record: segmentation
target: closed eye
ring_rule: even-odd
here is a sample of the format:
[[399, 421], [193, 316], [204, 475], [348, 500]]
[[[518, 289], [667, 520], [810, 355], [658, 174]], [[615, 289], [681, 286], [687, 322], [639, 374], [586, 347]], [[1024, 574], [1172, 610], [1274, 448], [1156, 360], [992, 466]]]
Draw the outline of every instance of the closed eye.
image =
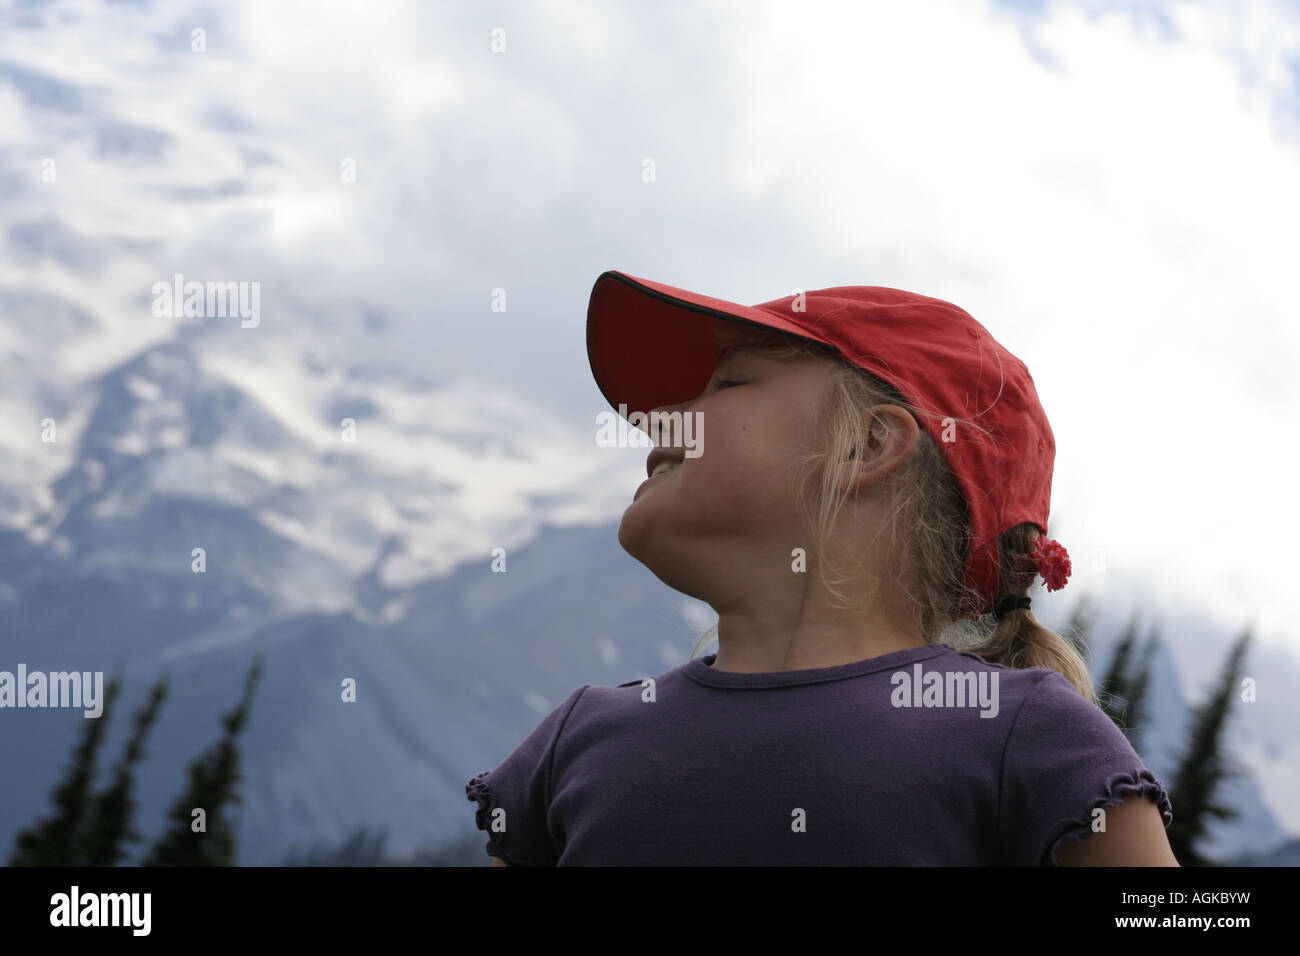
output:
[[746, 384], [744, 382], [729, 380], [722, 380], [720, 378], [717, 382], [717, 388], [720, 389]]

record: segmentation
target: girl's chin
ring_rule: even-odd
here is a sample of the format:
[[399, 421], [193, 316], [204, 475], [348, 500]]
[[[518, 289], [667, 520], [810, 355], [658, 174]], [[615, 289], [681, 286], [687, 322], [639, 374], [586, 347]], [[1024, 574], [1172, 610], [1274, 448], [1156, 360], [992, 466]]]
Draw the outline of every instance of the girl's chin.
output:
[[[647, 544], [653, 536], [662, 539], [665, 535], [665, 515], [655, 513], [657, 505], [644, 503], [644, 495], [628, 504], [625, 509], [618, 528], [618, 542], [631, 555], [639, 560], [648, 549]], [[646, 492], [653, 497], [654, 491]]]

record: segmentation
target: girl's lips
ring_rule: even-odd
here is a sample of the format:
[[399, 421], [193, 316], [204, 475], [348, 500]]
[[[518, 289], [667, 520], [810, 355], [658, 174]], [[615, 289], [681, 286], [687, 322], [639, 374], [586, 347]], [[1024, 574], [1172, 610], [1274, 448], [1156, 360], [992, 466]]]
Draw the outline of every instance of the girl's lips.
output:
[[684, 458], [684, 452], [676, 449], [669, 449], [658, 447], [651, 451], [647, 459], [646, 472], [648, 477], [653, 476], [656, 468], [665, 462], [675, 461], [680, 464]]
[[639, 485], [634, 494], [633, 499], [635, 501], [645, 487], [651, 483], [675, 473], [681, 469], [681, 464], [663, 473], [647, 478]]

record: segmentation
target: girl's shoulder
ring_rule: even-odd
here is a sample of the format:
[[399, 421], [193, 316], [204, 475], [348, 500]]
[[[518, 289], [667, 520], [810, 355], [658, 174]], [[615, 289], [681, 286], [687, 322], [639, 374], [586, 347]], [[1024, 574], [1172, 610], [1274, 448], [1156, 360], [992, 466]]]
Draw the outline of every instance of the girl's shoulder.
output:
[[949, 667], [960, 661], [968, 661], [978, 668], [998, 672], [1000, 676], [1022, 682], [1028, 685], [1034, 685], [1053, 675], [1069, 684], [1068, 680], [1056, 670], [1044, 667], [1018, 667], [990, 661], [974, 651], [962, 650], [946, 643], [942, 645], [948, 653], [941, 655], [937, 660], [946, 661]]
[[1123, 736], [1102, 708], [1084, 696], [1076, 686], [1060, 672], [1046, 667], [1017, 667], [989, 661], [977, 653], [957, 649], [945, 644], [946, 651], [927, 665], [949, 672], [966, 670], [983, 673], [988, 681], [996, 680], [1004, 713], [1014, 717], [1023, 711], [1031, 711], [1037, 721], [1067, 733], [1072, 721], [1079, 721], [1093, 733], [1113, 740], [1115, 735]]
[[959, 670], [965, 668], [996, 673], [1000, 683], [1009, 683], [1031, 691], [1045, 680], [1055, 684], [1057, 679], [1069, 687], [1074, 687], [1059, 671], [1044, 667], [1018, 667], [990, 661], [974, 651], [963, 650], [943, 642], [944, 653], [935, 658], [932, 666], [950, 670]]

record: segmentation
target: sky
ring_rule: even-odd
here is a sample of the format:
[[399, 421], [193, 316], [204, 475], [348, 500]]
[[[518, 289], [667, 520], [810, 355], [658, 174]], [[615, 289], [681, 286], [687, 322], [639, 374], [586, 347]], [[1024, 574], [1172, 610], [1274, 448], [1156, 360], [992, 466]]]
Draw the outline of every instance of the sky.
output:
[[[835, 285], [886, 285], [939, 297], [964, 307], [1029, 367], [1058, 443], [1050, 531], [1075, 559], [1070, 587], [1125, 604], [1195, 612], [1230, 636], [1250, 620], [1262, 641], [1300, 651], [1290, 619], [1296, 533], [1291, 422], [1297, 418], [1296, 222], [1300, 220], [1300, 5], [1277, 2], [985, 2], [399, 3], [0, 3], [0, 225], [5, 231], [0, 284], [39, 283], [97, 311], [106, 334], [62, 346], [47, 368], [55, 384], [89, 376], [169, 333], [167, 323], [141, 320], [141, 302], [156, 279], [215, 270], [265, 284], [263, 341], [307, 336], [319, 351], [427, 377], [445, 389], [509, 403], [567, 464], [566, 482], [614, 476], [566, 518], [579, 523], [616, 520], [644, 474], [645, 450], [597, 446], [597, 415], [606, 409], [585, 356], [585, 309], [594, 279], [609, 268], [745, 304]], [[524, 485], [554, 483], [553, 458], [522, 463]], [[507, 507], [487, 494], [474, 499], [484, 522]], [[58, 161], [58, 183], [40, 181], [45, 159]], [[6, 390], [0, 384], [0, 416], [14, 420]], [[3, 332], [0, 350], [27, 348]]]

